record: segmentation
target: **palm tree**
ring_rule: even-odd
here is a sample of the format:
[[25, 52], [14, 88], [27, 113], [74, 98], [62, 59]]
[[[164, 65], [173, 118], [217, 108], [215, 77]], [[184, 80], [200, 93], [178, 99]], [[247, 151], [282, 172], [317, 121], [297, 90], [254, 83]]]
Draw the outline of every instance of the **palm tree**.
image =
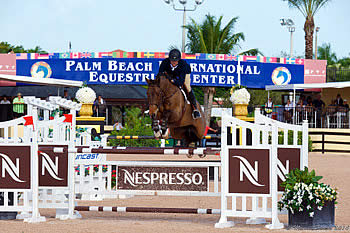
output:
[[[198, 24], [191, 18], [191, 23], [185, 26], [188, 31], [187, 35], [188, 39], [186, 46], [190, 53], [200, 53], [223, 54], [229, 54], [235, 52], [241, 48], [239, 44], [240, 42], [245, 40], [244, 34], [242, 32], [234, 33], [234, 25], [237, 21], [238, 17], [233, 18], [222, 28], [222, 22], [223, 16], [220, 16], [218, 20], [212, 15], [208, 14], [202, 24]], [[206, 120], [207, 125], [209, 125], [213, 101], [213, 97], [215, 92], [215, 87], [204, 87], [204, 109]], [[251, 49], [251, 50], [243, 52], [244, 55], [256, 55], [260, 52], [256, 49]]]
[[37, 46], [33, 49], [29, 49], [25, 52], [30, 53], [36, 53], [43, 54], [48, 53], [39, 46]]
[[333, 64], [337, 63], [337, 58], [335, 53], [331, 50], [331, 46], [330, 43], [324, 43], [322, 46], [318, 47], [318, 59], [327, 60], [327, 64], [329, 65], [333, 65]]
[[314, 16], [318, 11], [320, 9], [328, 2], [331, 0], [282, 0], [288, 2], [289, 7], [298, 9], [303, 15], [304, 16], [306, 20], [304, 25], [305, 37], [305, 58], [308, 59], [312, 59], [313, 57], [313, 37], [315, 25], [314, 20]]

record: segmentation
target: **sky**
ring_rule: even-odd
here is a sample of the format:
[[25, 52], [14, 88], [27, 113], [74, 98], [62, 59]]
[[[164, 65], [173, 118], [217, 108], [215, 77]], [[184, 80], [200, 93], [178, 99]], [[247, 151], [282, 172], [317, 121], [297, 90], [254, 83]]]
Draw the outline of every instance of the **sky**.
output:
[[[22, 0], [1, 0], [2, 10], [0, 16], [0, 41], [5, 41], [13, 45], [22, 45], [26, 49], [33, 48], [39, 46], [48, 52], [69, 52], [69, 40], [72, 45], [72, 52], [106, 52], [120, 49], [125, 51], [164, 52], [169, 50], [170, 46], [181, 48], [183, 15], [181, 11], [176, 11], [162, 0]], [[186, 22], [190, 22], [190, 17], [200, 24], [208, 13], [216, 17], [223, 16], [224, 26], [232, 18], [238, 15], [239, 19], [235, 25], [235, 32], [243, 32], [246, 39], [241, 45], [241, 49], [234, 53], [257, 47], [265, 56], [281, 56], [281, 50], [289, 55], [290, 47], [290, 34], [287, 28], [282, 27], [279, 22], [280, 18], [289, 18], [294, 21], [296, 29], [293, 36], [293, 52], [295, 56], [303, 56], [305, 44], [303, 27], [305, 20], [301, 12], [295, 9], [290, 9], [284, 0], [205, 0], [195, 11], [187, 12]], [[318, 34], [318, 45], [329, 43], [339, 59], [350, 55], [350, 28], [346, 14], [350, 9], [350, 0], [332, 0], [315, 15], [315, 25], [321, 28]], [[195, 4], [194, 0], [187, 0], [187, 7], [192, 8]], [[178, 0], [174, 0], [178, 7], [181, 7]]]

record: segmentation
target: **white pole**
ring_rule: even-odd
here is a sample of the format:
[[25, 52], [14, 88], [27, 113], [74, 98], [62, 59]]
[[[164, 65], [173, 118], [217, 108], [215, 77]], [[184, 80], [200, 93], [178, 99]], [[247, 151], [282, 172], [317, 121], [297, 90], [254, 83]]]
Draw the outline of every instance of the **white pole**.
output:
[[293, 56], [293, 29], [289, 32], [291, 32], [290, 41], [290, 58], [294, 57]]

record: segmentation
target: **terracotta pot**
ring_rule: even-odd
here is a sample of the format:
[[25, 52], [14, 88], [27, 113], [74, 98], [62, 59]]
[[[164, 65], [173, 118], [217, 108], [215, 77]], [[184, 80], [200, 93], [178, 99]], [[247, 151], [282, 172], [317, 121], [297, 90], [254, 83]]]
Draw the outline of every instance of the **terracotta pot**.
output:
[[91, 117], [93, 115], [93, 111], [92, 109], [93, 103], [82, 103], [82, 106], [79, 112], [79, 116], [84, 117]]
[[247, 110], [248, 104], [233, 104], [233, 116], [247, 116], [248, 114], [248, 108]]

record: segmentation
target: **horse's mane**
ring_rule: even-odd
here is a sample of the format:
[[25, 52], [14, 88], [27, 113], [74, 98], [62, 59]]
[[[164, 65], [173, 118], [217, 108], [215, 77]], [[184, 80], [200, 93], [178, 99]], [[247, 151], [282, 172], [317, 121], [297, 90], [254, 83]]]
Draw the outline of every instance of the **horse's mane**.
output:
[[149, 79], [148, 84], [150, 86], [155, 86], [159, 87], [160, 86], [160, 82], [162, 78], [163, 78], [169, 81], [169, 83], [172, 78], [170, 75], [165, 72], [162, 72], [157, 74], [155, 79], [153, 80]]

